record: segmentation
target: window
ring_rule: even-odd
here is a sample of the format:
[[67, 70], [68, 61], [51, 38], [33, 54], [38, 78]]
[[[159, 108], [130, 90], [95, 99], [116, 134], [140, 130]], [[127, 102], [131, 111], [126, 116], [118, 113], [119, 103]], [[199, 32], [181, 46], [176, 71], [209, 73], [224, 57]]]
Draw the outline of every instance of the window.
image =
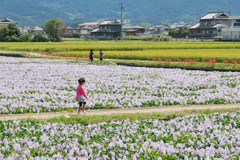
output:
[[203, 29], [203, 34], [205, 34], [205, 31]]
[[69, 33], [71, 33], [71, 30], [69, 30]]
[[234, 26], [240, 26], [240, 19], [236, 20], [234, 22]]
[[194, 34], [194, 31], [191, 31], [191, 34]]
[[105, 26], [105, 29], [107, 29], [107, 26]]
[[100, 29], [102, 29], [102, 26], [100, 26]]
[[210, 34], [213, 34], [213, 31], [210, 31]]

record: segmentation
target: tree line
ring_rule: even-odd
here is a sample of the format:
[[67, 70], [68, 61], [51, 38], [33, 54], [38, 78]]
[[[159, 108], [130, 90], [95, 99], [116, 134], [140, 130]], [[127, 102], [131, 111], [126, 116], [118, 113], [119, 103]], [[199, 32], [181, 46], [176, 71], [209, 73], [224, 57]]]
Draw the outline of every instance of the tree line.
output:
[[7, 27], [4, 27], [0, 29], [0, 42], [46, 42], [50, 41], [54, 42], [58, 42], [62, 41], [61, 36], [61, 35], [66, 29], [66, 27], [61, 19], [55, 18], [45, 22], [45, 25], [43, 29], [44, 32], [40, 33], [41, 32], [37, 33], [31, 31], [23, 33], [22, 33], [15, 23], [9, 23]]

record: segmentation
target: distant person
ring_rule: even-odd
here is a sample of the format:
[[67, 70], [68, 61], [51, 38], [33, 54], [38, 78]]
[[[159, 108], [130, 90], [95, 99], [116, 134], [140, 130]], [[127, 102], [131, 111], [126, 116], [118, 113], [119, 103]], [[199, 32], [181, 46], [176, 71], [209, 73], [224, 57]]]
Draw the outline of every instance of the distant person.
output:
[[104, 54], [102, 51], [102, 48], [100, 51], [100, 59], [102, 62]]
[[[78, 81], [79, 85], [76, 90], [77, 92], [77, 96], [76, 94], [75, 100], [79, 103], [78, 114], [78, 115], [85, 114], [86, 114], [85, 107], [86, 103], [88, 99], [88, 97], [86, 95], [82, 86], [85, 84], [85, 80], [84, 78], [80, 78]], [[81, 114], [81, 107], [83, 107], [82, 112]]]
[[90, 59], [92, 63], [93, 61], [93, 57], [94, 53], [92, 48], [90, 52], [89, 61]]

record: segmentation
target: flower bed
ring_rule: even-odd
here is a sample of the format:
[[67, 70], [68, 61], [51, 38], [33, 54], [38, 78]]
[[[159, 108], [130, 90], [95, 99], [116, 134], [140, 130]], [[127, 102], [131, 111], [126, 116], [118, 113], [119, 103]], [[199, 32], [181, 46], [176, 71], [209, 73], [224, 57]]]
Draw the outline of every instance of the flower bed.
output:
[[74, 100], [76, 92], [76, 88], [78, 85], [77, 81], [80, 77], [84, 77], [86, 81], [84, 88], [90, 99], [87, 104], [87, 109], [123, 108], [146, 107], [157, 106], [180, 105], [213, 104], [239, 103], [240, 99], [239, 86], [240, 73], [222, 72], [187, 71], [178, 69], [159, 69], [137, 68], [117, 66], [109, 64], [101, 65], [101, 62], [95, 63], [98, 65], [92, 65], [85, 62], [80, 63], [75, 61], [62, 60], [40, 59], [1, 58], [0, 63], [1, 72], [0, 77], [0, 114], [6, 114], [48, 112], [61, 111], [67, 108], [72, 108], [76, 109], [77, 104]]
[[0, 159], [6, 158], [11, 159], [65, 159], [117, 159], [121, 159], [125, 160], [130, 159], [136, 160], [137, 159], [165, 159], [169, 160], [178, 159], [190, 159], [194, 160], [203, 159], [209, 160], [214, 158], [217, 159], [239, 159], [240, 153], [240, 125], [239, 121], [240, 117], [240, 112], [228, 113], [221, 114], [188, 116], [171, 120], [167, 122], [156, 120], [147, 120], [130, 122], [129, 120], [118, 122], [91, 124], [85, 126], [78, 124], [71, 125], [45, 122], [40, 123], [32, 121], [4, 121], [0, 122]]

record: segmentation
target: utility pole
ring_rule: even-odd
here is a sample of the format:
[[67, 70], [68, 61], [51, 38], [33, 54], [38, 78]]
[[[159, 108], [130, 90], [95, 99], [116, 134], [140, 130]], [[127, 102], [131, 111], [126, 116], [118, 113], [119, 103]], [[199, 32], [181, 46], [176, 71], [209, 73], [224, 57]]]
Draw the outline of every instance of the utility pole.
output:
[[42, 27], [46, 26], [45, 25], [45, 23], [44, 18], [46, 14], [44, 12], [41, 14], [43, 17], [43, 26]]
[[154, 21], [152, 19], [151, 27], [153, 27], [153, 23]]
[[123, 9], [127, 7], [124, 7], [122, 1], [122, 0], [121, 1], [121, 40], [123, 36]]
[[35, 25], [33, 21], [33, 33], [34, 31]]
[[[229, 29], [231, 27], [230, 20], [229, 18]], [[231, 14], [231, 10], [227, 11], [229, 12], [229, 17]]]
[[147, 28], [146, 24], [146, 20], [145, 23], [145, 28]]
[[22, 34], [24, 34], [24, 21], [25, 17], [22, 17]]

